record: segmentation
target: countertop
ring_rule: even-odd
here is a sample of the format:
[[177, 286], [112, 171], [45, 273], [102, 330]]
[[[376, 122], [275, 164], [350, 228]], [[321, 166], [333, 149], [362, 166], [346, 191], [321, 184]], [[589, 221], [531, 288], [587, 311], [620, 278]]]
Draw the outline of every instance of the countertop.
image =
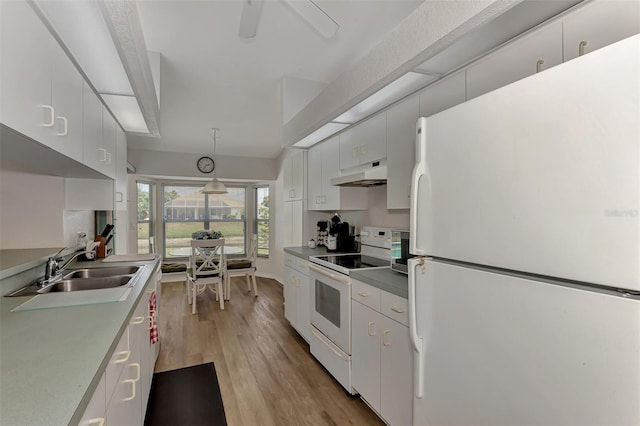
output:
[[121, 336], [127, 328], [129, 321], [160, 259], [144, 262], [103, 263], [99, 261], [89, 262], [76, 262], [72, 268], [143, 265], [144, 268], [126, 301], [118, 302], [17, 312], [9, 311], [26, 301], [28, 297], [1, 298], [0, 307], [0, 357], [1, 361], [0, 406], [2, 424], [19, 425], [57, 425], [78, 423]]
[[[350, 277], [388, 292], [404, 298], [408, 298], [408, 276], [391, 270], [390, 268], [383, 268], [360, 270], [355, 270], [350, 273]], [[303, 259], [308, 260], [310, 256], [314, 256], [330, 254], [347, 254], [345, 253], [327, 252], [326, 247], [317, 247], [313, 249], [306, 247], [284, 247], [285, 252]]]
[[40, 264], [44, 264], [48, 258], [54, 256], [62, 250], [61, 256], [66, 256], [74, 252], [77, 248], [64, 249], [60, 247], [58, 248], [46, 248], [24, 249], [8, 249], [0, 250], [0, 280], [13, 275], [22, 272]]
[[393, 294], [404, 298], [408, 298], [408, 276], [404, 274], [393, 271], [389, 268], [385, 268], [357, 270], [350, 273], [350, 277], [357, 280], [373, 286]]

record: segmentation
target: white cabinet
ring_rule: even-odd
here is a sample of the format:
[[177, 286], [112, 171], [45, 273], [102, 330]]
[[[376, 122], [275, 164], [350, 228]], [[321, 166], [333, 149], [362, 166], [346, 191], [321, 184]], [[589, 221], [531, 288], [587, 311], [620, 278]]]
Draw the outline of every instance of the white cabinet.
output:
[[79, 423], [80, 426], [87, 426], [91, 425], [96, 426], [101, 426], [105, 425], [106, 415], [106, 387], [105, 383], [106, 381], [105, 374], [103, 374], [99, 383], [95, 390], [91, 399]]
[[408, 328], [405, 324], [407, 316], [406, 300], [363, 283], [353, 280], [352, 313], [352, 385], [375, 411], [390, 425], [412, 425], [413, 378], [412, 374], [413, 361]]
[[2, 2], [0, 55], [2, 96], [0, 121], [7, 126], [71, 158], [81, 161], [82, 155], [82, 78], [69, 59], [27, 2], [23, 1]]
[[[420, 103], [420, 117], [427, 117], [435, 114], [462, 103], [466, 101], [466, 80], [465, 71], [462, 70], [444, 78], [426, 88], [419, 93]], [[412, 130], [415, 130], [415, 122]]]
[[127, 140], [126, 135], [122, 129], [118, 126], [116, 126], [115, 167], [116, 167], [115, 176], [115, 193], [114, 197], [116, 210], [127, 210], [128, 195], [127, 184]]
[[419, 116], [419, 96], [416, 94], [406, 99], [387, 110], [387, 209], [408, 209], [410, 204], [411, 181], [413, 168], [415, 161], [415, 133], [416, 123]]
[[383, 112], [367, 120], [352, 127], [340, 134], [340, 169], [344, 170], [375, 161], [386, 159], [387, 151], [386, 114]]
[[581, 8], [568, 16], [563, 21], [563, 42], [564, 62], [577, 57], [636, 34], [640, 32], [640, 2], [633, 0], [598, 0]]
[[339, 153], [340, 136], [336, 136], [309, 149], [307, 161], [308, 205], [308, 210], [362, 210], [368, 208], [368, 196], [365, 188], [350, 188], [331, 186], [331, 178], [340, 176]]
[[294, 201], [287, 201], [283, 203], [283, 219], [282, 223], [283, 229], [283, 246], [300, 246], [302, 243], [302, 227], [303, 205], [302, 200], [298, 200]]
[[483, 94], [562, 63], [562, 22], [555, 22], [534, 31], [486, 56], [468, 67], [466, 71], [467, 87], [467, 100], [474, 98]]
[[284, 195], [283, 197], [284, 201], [303, 200], [304, 196], [304, 151], [297, 150], [293, 155], [285, 160], [283, 173], [284, 181]]
[[84, 142], [83, 163], [111, 178], [115, 178], [116, 126], [115, 120], [111, 116], [97, 96], [85, 82], [83, 86], [83, 132]]
[[310, 331], [309, 327], [310, 323], [310, 296], [309, 292], [310, 286], [310, 281], [307, 261], [285, 253], [285, 264], [284, 271], [285, 279], [284, 288], [285, 310], [285, 317], [301, 336], [308, 342], [310, 338]]

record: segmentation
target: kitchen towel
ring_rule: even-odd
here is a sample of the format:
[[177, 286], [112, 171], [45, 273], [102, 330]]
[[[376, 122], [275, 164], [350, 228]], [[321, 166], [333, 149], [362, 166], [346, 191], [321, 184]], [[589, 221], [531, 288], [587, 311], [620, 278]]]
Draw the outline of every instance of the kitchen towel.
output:
[[149, 329], [150, 331], [150, 340], [151, 344], [155, 344], [159, 341], [159, 337], [157, 325], [157, 319], [156, 315], [157, 301], [156, 291], [154, 290], [151, 294], [149, 299], [150, 325]]

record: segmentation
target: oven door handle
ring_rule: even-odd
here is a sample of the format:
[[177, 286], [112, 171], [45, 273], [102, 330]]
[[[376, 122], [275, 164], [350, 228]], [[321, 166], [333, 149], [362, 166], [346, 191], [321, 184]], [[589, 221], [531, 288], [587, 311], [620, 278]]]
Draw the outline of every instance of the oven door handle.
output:
[[333, 352], [337, 356], [343, 360], [347, 362], [351, 360], [350, 356], [342, 352], [342, 350], [331, 341], [312, 325], [310, 325], [310, 330], [316, 337], [322, 343]]
[[338, 273], [334, 273], [330, 272], [326, 269], [315, 265], [310, 263], [309, 265], [309, 269], [318, 273], [326, 276], [334, 280], [339, 281], [347, 285], [350, 285], [350, 280], [348, 277]]

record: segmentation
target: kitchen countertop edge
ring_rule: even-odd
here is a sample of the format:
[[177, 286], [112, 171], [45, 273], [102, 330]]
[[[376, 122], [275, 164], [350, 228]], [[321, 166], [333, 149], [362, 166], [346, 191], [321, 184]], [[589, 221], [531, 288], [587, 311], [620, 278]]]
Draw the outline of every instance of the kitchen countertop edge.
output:
[[387, 292], [406, 299], [408, 298], [408, 275], [393, 271], [389, 268], [366, 269], [357, 271], [352, 271], [349, 276], [354, 279], [373, 286]]

